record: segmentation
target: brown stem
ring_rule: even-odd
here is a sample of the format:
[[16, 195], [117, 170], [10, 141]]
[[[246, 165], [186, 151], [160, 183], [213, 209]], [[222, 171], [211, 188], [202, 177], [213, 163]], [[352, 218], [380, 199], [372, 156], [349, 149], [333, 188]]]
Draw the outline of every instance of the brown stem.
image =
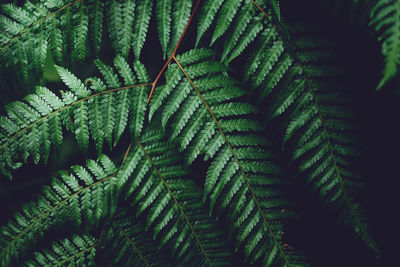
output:
[[190, 24], [199, 5], [201, 1], [202, 0], [198, 0], [186, 25], [183, 32], [180, 37], [171, 55], [155, 79], [152, 84], [152, 88], [148, 98], [147, 104], [149, 103], [152, 95], [155, 89], [157, 83], [162, 74], [168, 65], [175, 56], [177, 51], [184, 36]]

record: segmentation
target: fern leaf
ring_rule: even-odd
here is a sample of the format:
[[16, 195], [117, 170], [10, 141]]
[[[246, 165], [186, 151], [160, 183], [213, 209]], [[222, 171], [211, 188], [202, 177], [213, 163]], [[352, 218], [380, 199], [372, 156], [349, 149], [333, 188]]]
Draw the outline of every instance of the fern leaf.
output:
[[135, 10], [136, 4], [134, 0], [129, 0], [131, 1], [125, 1], [123, 4], [123, 25], [124, 23], [123, 32], [123, 37], [122, 41], [123, 45], [123, 49], [121, 53], [125, 58], [127, 57], [131, 46], [132, 34], [132, 28], [134, 20]]
[[[147, 222], [146, 228], [153, 228], [154, 238], [161, 239], [161, 247], [168, 243], [172, 245], [172, 253], [178, 260], [179, 264], [210, 265], [229, 265], [231, 261], [231, 255], [222, 237], [222, 233], [209, 217], [201, 202], [201, 192], [197, 190], [193, 182], [183, 177], [188, 175], [188, 171], [180, 164], [180, 156], [173, 152], [177, 148], [170, 143], [159, 140], [154, 140], [148, 145], [138, 142], [139, 147], [128, 156], [126, 163], [121, 171], [120, 178], [128, 176], [124, 172], [129, 173], [131, 178], [122, 186], [126, 188], [125, 198], [138, 205], [137, 214], [146, 214]], [[219, 249], [215, 250], [216, 245]]]
[[123, 38], [122, 36], [121, 29], [123, 29], [123, 18], [122, 7], [120, 2], [116, 0], [113, 0], [108, 3], [107, 9], [108, 27], [109, 34], [112, 41], [113, 48], [118, 52], [116, 53], [123, 55], [122, 51], [124, 48]]
[[191, 12], [192, 4], [193, 1], [189, 0], [178, 0], [174, 1], [172, 17], [172, 33], [171, 40], [169, 48], [169, 54], [172, 54], [172, 52], [177, 44], [179, 39], [183, 32], [186, 25], [189, 20]]
[[[146, 110], [145, 85], [133, 85], [136, 79], [133, 71], [120, 55], [114, 60], [118, 72], [114, 72], [113, 68], [97, 60], [96, 63], [104, 77], [105, 83], [100, 79], [93, 77], [86, 80], [88, 87], [79, 79], [65, 68], [56, 66], [61, 78], [72, 91], [61, 91], [62, 99], [45, 87], [37, 87], [35, 94], [28, 95], [23, 102], [17, 101], [9, 104], [7, 108], [7, 116], [1, 117], [0, 124], [1, 133], [7, 137], [1, 139], [0, 150], [5, 153], [0, 158], [6, 160], [2, 168], [18, 168], [31, 154], [37, 164], [42, 157], [45, 162], [53, 146], [57, 149], [62, 145], [64, 126], [66, 130], [72, 131], [75, 135], [79, 145], [83, 151], [88, 150], [90, 135], [95, 142], [96, 150], [100, 154], [104, 139], [111, 145], [114, 139], [114, 147], [128, 124], [135, 136], [139, 136], [144, 122], [144, 115]], [[137, 62], [134, 66], [140, 81], [149, 79], [144, 66]], [[124, 79], [126, 86], [122, 88], [118, 74]], [[116, 106], [117, 100], [120, 105], [118, 112]], [[106, 84], [112, 88], [108, 90]]]
[[88, 104], [90, 105], [89, 122], [89, 127], [90, 133], [95, 143], [97, 153], [100, 154], [103, 146], [104, 137], [103, 126], [103, 116], [102, 112], [100, 108], [100, 103], [98, 102], [102, 101], [98, 98], [95, 98], [92, 103]]
[[400, 2], [397, 0], [383, 0], [385, 1], [380, 1], [375, 4], [371, 11], [370, 17], [371, 17], [370, 23], [379, 33], [378, 41], [382, 42], [382, 53], [385, 58], [385, 66], [383, 72], [383, 76], [377, 87], [377, 90], [381, 89], [385, 84], [397, 74], [400, 61]]
[[89, 28], [90, 26], [89, 33], [89, 38], [91, 46], [94, 52], [93, 54], [96, 56], [99, 54], [101, 47], [103, 31], [103, 20], [104, 4], [102, 1], [98, 0], [91, 0], [91, 4], [93, 7], [92, 12], [89, 12]]
[[[17, 7], [12, 4], [6, 4], [2, 10], [0, 27], [4, 28], [1, 38], [0, 56], [7, 65], [16, 68], [23, 66], [20, 70], [21, 76], [24, 80], [24, 86], [31, 88], [39, 81], [42, 75], [45, 60], [50, 52], [55, 61], [60, 64], [64, 61], [79, 60], [84, 60], [90, 53], [88, 45], [88, 36], [92, 36], [96, 54], [97, 54], [102, 37], [102, 30], [100, 26], [103, 14], [98, 13], [102, 11], [98, 2], [89, 0], [87, 4], [80, 0], [75, 1], [61, 1], [47, 2], [44, 4], [40, 2], [35, 3], [27, 2], [22, 7]], [[88, 10], [96, 10], [94, 15], [95, 19], [88, 14]], [[26, 64], [29, 62], [33, 62], [33, 64]]]
[[131, 266], [172, 266], [172, 264], [168, 250], [164, 247], [159, 248], [159, 244], [152, 238], [151, 234], [145, 231], [145, 228], [142, 222], [130, 214], [126, 208], [118, 213], [104, 240], [104, 246], [107, 248], [105, 258], [109, 260], [112, 265]]
[[86, 103], [82, 102], [80, 102], [77, 107], [74, 111], [74, 117], [75, 131], [76, 137], [78, 144], [81, 148], [83, 151], [87, 152], [89, 144], [89, 128], [87, 124], [88, 120], [88, 107]]
[[197, 29], [197, 33], [196, 46], [197, 46], [201, 38], [210, 26], [219, 9], [223, 2], [223, 0], [207, 0], [204, 4], [201, 12], [199, 16], [199, 20]]
[[171, 25], [171, 16], [172, 4], [172, 0], [160, 0], [162, 1], [157, 1], [156, 6], [157, 26], [159, 37], [163, 51], [163, 56], [165, 60], [165, 58], [168, 51], [167, 51], [170, 39]]
[[80, 80], [74, 75], [66, 69], [62, 67], [58, 66], [55, 66], [62, 80], [71, 90], [78, 98], [82, 98], [86, 97], [90, 95], [90, 92], [82, 82], [81, 80]]
[[[258, 65], [250, 64], [248, 74], [253, 83], [261, 90], [260, 94], [262, 98], [267, 96], [275, 102], [269, 112], [269, 120], [280, 116], [285, 130], [282, 140], [284, 147], [294, 147], [290, 153], [293, 161], [297, 163], [300, 172], [307, 176], [309, 181], [324, 200], [339, 211], [344, 221], [350, 224], [353, 228], [372, 249], [378, 249], [370, 236], [364, 219], [351, 195], [354, 189], [350, 184], [354, 183], [359, 184], [359, 178], [356, 171], [349, 161], [349, 157], [357, 156], [353, 151], [353, 146], [357, 144], [351, 129], [348, 119], [352, 117], [340, 101], [340, 95], [331, 93], [337, 91], [329, 82], [321, 82], [321, 75], [338, 75], [338, 73], [322, 66], [324, 58], [324, 53], [313, 52], [327, 49], [322, 43], [309, 37], [295, 39], [299, 60], [295, 61], [294, 57], [281, 46], [278, 35], [267, 32], [260, 39], [260, 45], [265, 47], [264, 54], [256, 53]], [[304, 56], [304, 52], [314, 55], [312, 56]], [[271, 48], [267, 48], [265, 41], [269, 43]]]
[[117, 55], [121, 55], [122, 57], [127, 58], [132, 44], [131, 42], [133, 35], [132, 31], [132, 27], [134, 22], [135, 14], [136, 2], [132, 0], [122, 2], [114, 0], [109, 2], [107, 17], [108, 17], [108, 27], [110, 36], [112, 41], [113, 47], [116, 51]]
[[140, 58], [140, 54], [143, 47], [145, 41], [150, 19], [151, 17], [152, 9], [153, 5], [153, 1], [149, 0], [142, 0], [144, 1], [139, 1], [138, 5], [136, 9], [136, 18], [134, 22], [133, 37], [133, 44], [132, 44], [134, 52], [135, 57], [138, 61]]
[[[132, 92], [132, 99], [135, 99], [132, 102], [132, 106], [131, 121], [130, 130], [134, 138], [138, 138], [140, 135], [143, 128], [144, 123], [145, 119], [145, 115], [147, 108], [147, 101], [146, 97], [148, 92], [145, 87], [140, 87], [133, 91]], [[149, 82], [150, 78], [143, 64], [135, 60], [134, 64], [134, 68], [140, 82], [144, 83]]]
[[237, 19], [234, 23], [234, 24], [233, 28], [228, 39], [229, 40], [225, 45], [224, 50], [222, 55], [222, 59], [225, 59], [227, 56], [233, 49], [240, 39], [239, 39], [245, 30], [247, 26], [251, 21], [255, 14], [255, 12], [254, 8], [251, 3], [247, 3], [239, 12], [237, 18]]
[[34, 252], [35, 259], [25, 262], [24, 266], [39, 266], [37, 265], [46, 266], [59, 266], [66, 264], [70, 264], [85, 265], [90, 266], [94, 265], [94, 261], [96, 253], [96, 239], [89, 235], [74, 235], [69, 239], [67, 238], [53, 244], [51, 249], [44, 250], [41, 252]]
[[235, 0], [230, 0], [225, 2], [221, 9], [220, 14], [218, 17], [217, 22], [211, 42], [211, 45], [220, 37], [224, 34], [230, 25], [238, 10], [241, 5], [241, 1]]
[[72, 33], [73, 35], [73, 41], [74, 45], [72, 50], [71, 55], [73, 59], [83, 60], [86, 56], [87, 50], [88, 52], [87, 45], [88, 28], [89, 18], [87, 12], [87, 7], [84, 5], [80, 5], [79, 9], [79, 13], [78, 13], [74, 16], [74, 20], [77, 20], [76, 25], [77, 25]]
[[[61, 178], [53, 178], [51, 186], [44, 187], [43, 192], [36, 202], [32, 202], [23, 206], [20, 212], [16, 213], [14, 220], [10, 220], [8, 224], [1, 229], [0, 243], [1, 245], [0, 260], [3, 266], [9, 266], [17, 264], [24, 258], [20, 255], [25, 255], [32, 247], [32, 243], [41, 238], [49, 229], [55, 225], [68, 225], [79, 228], [84, 226], [90, 228], [90, 226], [97, 225], [101, 219], [111, 215], [115, 207], [104, 209], [105, 204], [110, 202], [109, 197], [116, 197], [109, 195], [96, 194], [97, 189], [110, 186], [118, 171], [116, 167], [109, 165], [111, 161], [103, 156], [101, 156], [98, 161], [89, 160], [87, 164], [87, 168], [80, 166], [73, 166], [71, 172], [61, 171], [60, 174]], [[108, 165], [103, 164], [107, 161]]]
[[[211, 153], [211, 164], [208, 169], [205, 185], [205, 192], [204, 197], [210, 197], [210, 207], [212, 211], [216, 205], [219, 213], [226, 209], [231, 214], [229, 222], [232, 227], [232, 231], [238, 232], [236, 238], [238, 247], [242, 246], [250, 261], [255, 261], [262, 256], [265, 261], [268, 257], [272, 257], [274, 263], [279, 262], [289, 265], [297, 260], [284, 247], [280, 240], [279, 233], [282, 229], [281, 220], [284, 216], [273, 210], [278, 207], [290, 209], [289, 202], [285, 200], [283, 192], [277, 189], [283, 182], [283, 172], [273, 163], [273, 158], [263, 151], [245, 153], [240, 148], [247, 148], [253, 151], [253, 142], [258, 146], [262, 146], [253, 135], [260, 132], [260, 125], [246, 116], [254, 113], [254, 107], [234, 101], [236, 97], [243, 95], [244, 91], [234, 90], [219, 88], [223, 83], [208, 84], [207, 89], [198, 87], [199, 92], [193, 89], [191, 93], [182, 100], [179, 96], [183, 94], [176, 90], [167, 97], [167, 101], [178, 102], [176, 111], [160, 109], [162, 113], [168, 112], [173, 121], [170, 125], [172, 132], [172, 139], [178, 140], [190, 164], [198, 155]], [[216, 81], [218, 76], [223, 82], [223, 75], [219, 74], [225, 69], [207, 67], [199, 69], [196, 65], [202, 65], [213, 66], [205, 57], [202, 62], [191, 65], [190, 56], [183, 54], [183, 58], [187, 57], [186, 64], [181, 64], [185, 71], [185, 75], [191, 78], [196, 86], [198, 80], [205, 79]], [[205, 103], [214, 90], [226, 94], [218, 100], [214, 99], [211, 106], [204, 107]], [[248, 143], [243, 143], [243, 138], [240, 144], [238, 138], [245, 134], [251, 134]], [[280, 253], [271, 254], [271, 250], [275, 245]], [[222, 203], [229, 195], [229, 202]], [[168, 85], [170, 76], [166, 76]], [[173, 106], [167, 102], [166, 107]], [[231, 102], [225, 105], [226, 100]], [[244, 213], [247, 208], [250, 212]], [[274, 196], [271, 200], [268, 196]], [[236, 180], [241, 180], [240, 184]]]

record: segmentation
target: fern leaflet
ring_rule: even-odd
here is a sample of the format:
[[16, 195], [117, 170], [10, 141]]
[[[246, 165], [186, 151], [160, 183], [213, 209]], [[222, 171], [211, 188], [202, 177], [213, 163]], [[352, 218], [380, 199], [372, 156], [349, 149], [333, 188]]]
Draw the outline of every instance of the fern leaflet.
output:
[[[37, 87], [35, 94], [28, 95], [23, 102], [19, 101], [8, 104], [7, 115], [0, 118], [1, 138], [0, 150], [2, 151], [0, 169], [11, 178], [11, 175], [7, 169], [20, 167], [31, 154], [37, 164], [42, 157], [46, 161], [50, 152], [51, 145], [57, 147], [62, 144], [63, 134], [63, 124], [66, 129], [75, 133], [79, 145], [85, 151], [88, 147], [91, 134], [98, 152], [100, 154], [104, 138], [112, 146], [113, 135], [115, 146], [128, 124], [128, 118], [130, 113], [130, 128], [135, 137], [139, 135], [143, 126], [146, 107], [145, 102], [146, 84], [135, 85], [136, 79], [133, 71], [121, 56], [117, 56], [114, 63], [118, 71], [124, 80], [125, 87], [121, 87], [120, 79], [112, 67], [106, 65], [100, 61], [95, 61], [105, 79], [105, 83], [100, 79], [95, 77], [89, 78], [84, 83], [66, 69], [56, 66], [63, 81], [71, 91], [61, 91], [61, 98], [44, 87]], [[142, 75], [147, 75], [141, 63], [136, 62], [134, 66], [141, 81], [145, 79]], [[116, 102], [120, 105], [120, 109], [115, 113]], [[17, 155], [22, 152], [22, 157]], [[107, 90], [107, 86], [113, 88]]]

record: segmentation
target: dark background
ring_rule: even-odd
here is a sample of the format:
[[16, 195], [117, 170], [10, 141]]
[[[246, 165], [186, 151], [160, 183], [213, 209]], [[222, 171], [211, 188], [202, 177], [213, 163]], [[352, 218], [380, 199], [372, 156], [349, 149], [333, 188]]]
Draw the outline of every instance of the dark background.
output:
[[[368, 15], [363, 8], [353, 8], [351, 1], [281, 0], [282, 19], [293, 24], [300, 23], [312, 23], [322, 29], [321, 37], [330, 39], [337, 50], [337, 60], [344, 71], [343, 85], [351, 101], [351, 109], [358, 115], [359, 138], [366, 156], [357, 164], [366, 184], [365, 188], [356, 196], [362, 204], [373, 235], [381, 251], [379, 258], [357, 237], [349, 227], [337, 223], [337, 214], [322, 204], [318, 197], [312, 194], [309, 187], [298, 180], [293, 180], [293, 185], [290, 191], [291, 198], [295, 203], [300, 216], [299, 220], [287, 222], [287, 230], [284, 240], [297, 250], [307, 252], [309, 263], [313, 266], [396, 266], [396, 254], [400, 246], [398, 242], [400, 221], [398, 217], [400, 199], [398, 191], [400, 138], [399, 107], [399, 79], [392, 80], [379, 93], [375, 89], [381, 76], [383, 58], [373, 30], [368, 25]], [[62, 150], [57, 154], [51, 154], [48, 165], [27, 163], [23, 168], [13, 172], [14, 178], [11, 182], [6, 177], [0, 177], [0, 225], [4, 225], [12, 215], [24, 203], [35, 199], [41, 190], [41, 186], [49, 183], [50, 177], [56, 175], [57, 170], [65, 169], [74, 164], [83, 164], [86, 158], [96, 158], [96, 154], [92, 143], [88, 155], [83, 155], [77, 147], [74, 137], [67, 134]], [[150, 77], [155, 77], [163, 64], [161, 49], [158, 40], [154, 19], [152, 19], [146, 43], [142, 55], [142, 62], [149, 67]], [[13, 83], [13, 94], [6, 90], [0, 90], [1, 103], [6, 103], [12, 100], [19, 99], [27, 93]], [[83, 78], [96, 73], [89, 61], [70, 66], [74, 73]], [[179, 52], [194, 46], [196, 18], [185, 37]], [[128, 136], [121, 137], [120, 145], [111, 153], [117, 160], [130, 141]], [[206, 164], [197, 161], [193, 171], [205, 173]], [[233, 62], [233, 66], [242, 66], [246, 59], [246, 54]], [[48, 82], [47, 86], [55, 88], [62, 85]], [[230, 74], [241, 80], [241, 75], [235, 71]], [[110, 43], [106, 41], [105, 51], [111, 51]], [[103, 59], [108, 60], [113, 59], [114, 54], [109, 54]], [[238, 266], [245, 266], [239, 260]], [[296, 172], [289, 169], [289, 173]]]

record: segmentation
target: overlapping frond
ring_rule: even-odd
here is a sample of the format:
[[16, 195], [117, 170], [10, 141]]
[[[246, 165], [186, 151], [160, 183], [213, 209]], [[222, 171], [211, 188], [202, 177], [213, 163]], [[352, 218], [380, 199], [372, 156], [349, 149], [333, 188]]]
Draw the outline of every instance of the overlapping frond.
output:
[[[303, 255], [288, 250], [283, 246], [280, 236], [282, 229], [282, 219], [291, 215], [291, 205], [281, 188], [286, 184], [284, 174], [274, 162], [275, 158], [272, 153], [267, 153], [264, 149], [269, 143], [260, 136], [261, 125], [251, 117], [256, 113], [254, 107], [249, 104], [242, 103], [236, 100], [245, 93], [232, 78], [223, 74], [226, 70], [225, 65], [210, 60], [212, 53], [205, 49], [194, 49], [176, 58], [180, 65], [174, 64], [170, 66], [166, 74], [167, 83], [157, 88], [156, 93], [151, 103], [150, 117], [158, 108], [162, 118], [163, 126], [173, 133], [170, 138], [178, 140], [188, 162], [192, 163], [199, 155], [204, 155], [206, 160], [210, 160], [212, 164], [208, 168], [204, 192], [204, 196], [210, 199], [211, 211], [216, 205], [219, 212], [228, 211], [230, 228], [236, 235], [236, 245], [243, 248], [246, 256], [253, 262], [261, 258], [265, 266], [279, 263], [283, 265], [300, 264], [305, 264]], [[281, 213], [282, 208], [287, 212]]]
[[[90, 0], [86, 1], [80, 0], [51, 0], [49, 1], [40, 1], [36, 3], [28, 2], [21, 7], [11, 4], [3, 4], [0, 19], [0, 56], [5, 72], [10, 67], [23, 78], [26, 87], [29, 87], [41, 80], [46, 61], [50, 56], [56, 64], [63, 65], [70, 62], [86, 59], [90, 55], [94, 57], [98, 57], [102, 44], [104, 32], [108, 34], [116, 54], [126, 59], [132, 47], [136, 59], [140, 59], [140, 53], [145, 41], [151, 15], [153, 0], [139, 1], [132, 0], [126, 1], [115, 0], [111, 1]], [[106, 20], [107, 29], [103, 31], [103, 20]]]
[[[11, 67], [15, 72], [20, 74], [27, 86], [34, 84], [41, 78], [47, 54], [50, 53], [53, 59], [59, 64], [65, 61], [76, 60], [82, 60], [92, 51], [99, 51], [98, 37], [95, 38], [97, 42], [91, 43], [96, 45], [97, 49], [93, 49], [88, 44], [89, 21], [99, 24], [100, 17], [95, 15], [89, 20], [89, 10], [95, 6], [97, 11], [102, 7], [94, 1], [89, 1], [85, 4], [83, 0], [67, 1], [53, 1], [39, 2], [35, 3], [29, 2], [20, 7], [10, 3], [2, 5], [2, 12], [0, 20], [1, 37], [0, 46], [0, 56], [4, 67]], [[97, 27], [95, 30], [99, 30], [94, 35], [101, 34], [101, 29]]]
[[191, 9], [193, 4], [193, 0], [178, 0], [174, 1], [168, 0], [161, 0], [156, 2], [156, 14], [158, 33], [162, 48], [164, 57], [171, 54], [177, 44], [179, 39], [183, 32], [189, 20], [191, 13]]
[[268, 1], [261, 3], [251, 0], [229, 0], [225, 1], [217, 0], [207, 0], [203, 5], [202, 11], [199, 16], [199, 21], [197, 27], [197, 39], [196, 43], [198, 44], [206, 32], [215, 24], [215, 27], [212, 32], [212, 37], [210, 41], [212, 45], [224, 35], [226, 35], [221, 57], [222, 62], [228, 63], [240, 55], [255, 39], [260, 32], [266, 27], [271, 24], [270, 21], [262, 19], [264, 15], [258, 11], [257, 6], [264, 8], [266, 10], [267, 6], [272, 8], [274, 14], [279, 14], [279, 4], [275, 1]]
[[46, 249], [40, 252], [34, 252], [34, 259], [25, 262], [25, 266], [65, 266], [63, 265], [69, 266], [73, 265], [78, 266], [94, 266], [94, 261], [96, 253], [96, 239], [89, 235], [74, 235], [70, 238], [66, 238], [58, 242], [53, 243], [51, 249]]
[[370, 23], [379, 34], [378, 40], [382, 45], [382, 53], [385, 59], [385, 64], [383, 72], [383, 76], [377, 87], [377, 90], [381, 88], [391, 79], [398, 74], [398, 68], [400, 64], [400, 0], [381, 0], [376, 2], [370, 13], [371, 18]]
[[365, 220], [360, 213], [360, 209], [351, 196], [354, 190], [362, 185], [362, 181], [352, 163], [360, 154], [355, 136], [354, 116], [346, 106], [345, 96], [336, 89], [340, 86], [338, 71], [325, 63], [331, 54], [329, 50], [330, 44], [309, 36], [313, 28], [299, 26], [296, 30], [296, 37], [293, 41], [296, 52], [295, 57], [286, 50], [275, 30], [271, 28], [260, 36], [260, 49], [251, 56], [247, 69], [247, 76], [258, 91], [256, 94], [263, 98], [267, 97], [272, 104], [267, 117], [268, 121], [284, 114], [281, 122], [285, 131], [282, 137], [283, 146], [287, 147], [293, 161], [297, 163], [300, 173], [305, 174], [308, 180], [323, 199], [329, 203], [339, 211], [343, 220], [350, 224], [353, 228], [372, 249], [377, 249], [368, 232]]
[[142, 141], [137, 141], [135, 149], [128, 155], [121, 171], [117, 177], [118, 183], [125, 197], [133, 206], [137, 207], [136, 216], [143, 215], [146, 219], [146, 229], [152, 229], [153, 237], [158, 239], [161, 246], [168, 245], [174, 258], [182, 265], [199, 266], [224, 266], [232, 264], [231, 253], [221, 230], [209, 215], [207, 208], [203, 207], [202, 192], [188, 176], [188, 171], [182, 164], [182, 159], [175, 144], [160, 140], [161, 131], [150, 131], [142, 137]]
[[[310, 37], [314, 29], [297, 25], [291, 37], [280, 13], [278, 0], [110, 0], [36, 0], [19, 4], [2, 4], [0, 15], [0, 57], [3, 88], [22, 85], [11, 73], [16, 72], [30, 92], [36, 84], [42, 85], [48, 80], [47, 69], [55, 67], [66, 89], [55, 92], [40, 86], [22, 100], [13, 102], [5, 107], [6, 115], [0, 117], [0, 171], [11, 178], [11, 170], [21, 167], [28, 159], [34, 162], [46, 161], [53, 151], [62, 148], [65, 131], [72, 132], [84, 153], [94, 146], [99, 156], [97, 160], [88, 160], [85, 166], [74, 166], [53, 179], [36, 201], [25, 204], [6, 225], [0, 228], [0, 266], [70, 265], [175, 266], [230, 266], [235, 264], [235, 256], [244, 257], [247, 263], [265, 266], [307, 266], [304, 254], [296, 251], [282, 239], [285, 219], [296, 217], [293, 204], [286, 192], [288, 178], [275, 151], [281, 147], [285, 162], [290, 159], [290, 168], [300, 178], [304, 178], [321, 198], [340, 214], [340, 219], [351, 226], [374, 251], [378, 250], [368, 231], [368, 226], [352, 193], [364, 184], [354, 165], [360, 155], [354, 124], [357, 118], [348, 110], [346, 100], [338, 88], [344, 85], [337, 72], [329, 64], [334, 54], [328, 49], [332, 42]], [[379, 89], [397, 74], [400, 61], [400, 0], [378, 0], [370, 12], [371, 24], [378, 33], [386, 63]], [[151, 33], [158, 36], [164, 57], [172, 55], [153, 82], [139, 60]], [[131, 143], [126, 149], [119, 169], [107, 156], [102, 155], [105, 142], [112, 150], [126, 132], [130, 131]], [[101, 76], [91, 77], [83, 81], [70, 72], [67, 67], [92, 58]], [[174, 55], [184, 34], [197, 29], [196, 47], [210, 43], [212, 49], [196, 48], [178, 56]], [[230, 76], [233, 61], [242, 55], [246, 65], [233, 70], [235, 77], [244, 77], [242, 85]], [[274, 139], [270, 141], [266, 136], [260, 116], [273, 125]], [[108, 52], [115, 57], [111, 67], [99, 59]], [[147, 126], [147, 97], [150, 85], [155, 91], [150, 103]], [[321, 1], [330, 3], [325, 8], [343, 6], [344, 1]], [[206, 169], [204, 177], [191, 171], [190, 167]], [[254, 103], [265, 104], [261, 115]], [[242, 252], [232, 256], [231, 246]], [[185, 38], [185, 45], [192, 42]]]
[[108, 157], [101, 155], [97, 161], [92, 160], [88, 160], [85, 167], [81, 166], [73, 166], [69, 172], [65, 171], [60, 171], [60, 178], [54, 178], [50, 186], [45, 186], [42, 193], [36, 202], [31, 202], [23, 206], [19, 212], [15, 214], [14, 219], [9, 221], [7, 225], [1, 228], [0, 243], [0, 261], [2, 266], [18, 266], [24, 259], [27, 252], [32, 249], [32, 244], [43, 238], [44, 234], [53, 227], [65, 225], [74, 226], [81, 229], [91, 229], [91, 227], [98, 225], [100, 221], [112, 215], [116, 209], [116, 196], [113, 190], [118, 169]]
[[150, 232], [146, 231], [144, 224], [137, 218], [129, 213], [129, 209], [123, 209], [117, 213], [110, 227], [102, 240], [103, 253], [102, 258], [103, 261], [112, 266], [174, 266], [168, 250], [166, 247], [160, 247], [158, 242], [154, 240]]
[[132, 70], [122, 56], [117, 56], [114, 61], [117, 71], [98, 60], [95, 62], [104, 77], [104, 82], [101, 78], [92, 77], [83, 82], [65, 68], [56, 67], [62, 80], [70, 90], [61, 91], [61, 98], [45, 87], [37, 87], [36, 92], [25, 97], [24, 101], [11, 102], [6, 108], [8, 115], [0, 117], [0, 152], [0, 168], [3, 173], [11, 177], [8, 170], [17, 168], [31, 156], [36, 164], [41, 158], [46, 162], [52, 147], [59, 147], [62, 143], [64, 129], [74, 132], [79, 145], [84, 152], [89, 147], [89, 137], [92, 136], [98, 153], [101, 152], [104, 139], [109, 143], [110, 147], [116, 144], [129, 123], [131, 132], [135, 136], [139, 135], [143, 126], [146, 107], [146, 86], [142, 84], [136, 86], [137, 81], [136, 74], [141, 82], [148, 80], [145, 68], [141, 63], [135, 62]]

